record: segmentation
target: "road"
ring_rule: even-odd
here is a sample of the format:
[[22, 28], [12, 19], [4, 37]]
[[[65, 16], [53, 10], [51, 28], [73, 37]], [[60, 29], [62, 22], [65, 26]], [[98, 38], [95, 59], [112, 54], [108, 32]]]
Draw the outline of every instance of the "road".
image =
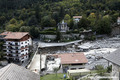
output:
[[31, 63], [29, 68], [30, 70], [39, 74], [40, 70], [40, 54], [36, 54], [33, 59]]

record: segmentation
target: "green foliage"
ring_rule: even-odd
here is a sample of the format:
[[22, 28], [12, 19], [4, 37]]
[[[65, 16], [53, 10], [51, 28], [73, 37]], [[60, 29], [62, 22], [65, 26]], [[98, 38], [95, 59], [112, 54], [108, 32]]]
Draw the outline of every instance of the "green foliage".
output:
[[98, 34], [110, 34], [112, 29], [111, 24], [111, 18], [107, 15], [105, 16], [100, 20], [97, 22], [96, 26], [96, 30]]
[[107, 71], [108, 73], [112, 72], [112, 65], [107, 67]]
[[88, 40], [93, 41], [97, 38], [93, 35], [91, 36], [87, 37], [89, 36], [85, 37], [85, 40]]
[[56, 74], [57, 77], [57, 73], [59, 69], [60, 68], [54, 68], [54, 71]]
[[100, 76], [104, 76], [104, 75], [106, 71], [106, 69], [103, 69], [105, 68], [101, 65], [98, 65], [94, 68], [98, 71], [97, 72]]
[[8, 22], [11, 24], [17, 24], [17, 20], [14, 18], [13, 18]]
[[61, 39], [61, 34], [58, 29], [56, 33], [56, 37], [55, 41], [60, 41]]
[[52, 27], [56, 26], [56, 21], [49, 16], [45, 16], [43, 17], [41, 22], [43, 27]]
[[[119, 3], [120, 5], [120, 0], [108, 0], [110, 1], [104, 0], [16, 0], [3, 0], [1, 1], [0, 2], [0, 29], [5, 29], [11, 31], [21, 31], [21, 26], [27, 26], [32, 27], [32, 26], [41, 28], [46, 27], [53, 27], [57, 26], [58, 23], [64, 19], [68, 24], [68, 25], [72, 30], [76, 29], [80, 29], [81, 27], [86, 28], [90, 27], [91, 28], [99, 34], [109, 34], [111, 31], [111, 25], [115, 22], [116, 22], [117, 17], [120, 16], [120, 8]], [[84, 19], [81, 19], [78, 25], [74, 25], [73, 21], [71, 18], [74, 16], [81, 16], [82, 14], [83, 18]], [[105, 15], [109, 15], [110, 18], [104, 18]], [[21, 20], [23, 21], [21, 25]]]
[[6, 25], [6, 30], [15, 32], [18, 31], [19, 31], [20, 27], [24, 24], [22, 20], [18, 21], [16, 19], [12, 18]]
[[28, 21], [28, 26], [32, 26], [37, 24], [38, 23], [36, 17], [34, 15], [30, 17]]
[[101, 78], [103, 79], [98, 79], [101, 80], [112, 80], [108, 78]]
[[86, 28], [90, 27], [90, 22], [87, 18], [83, 18], [79, 21], [78, 25], [80, 29], [81, 28], [88, 29]]
[[[63, 77], [64, 74], [57, 74], [57, 77], [56, 74], [48, 74], [50, 75], [46, 75], [42, 77], [40, 77], [40, 80], [64, 80]], [[72, 80], [72, 79], [71, 78], [71, 80]]]
[[56, 35], [56, 31], [40, 31], [40, 34], [45, 34]]
[[66, 14], [64, 18], [64, 20], [69, 26], [70, 24], [71, 16], [70, 18], [69, 14]]
[[40, 35], [39, 34], [40, 32], [38, 27], [31, 27], [29, 32], [33, 38], [39, 38]]

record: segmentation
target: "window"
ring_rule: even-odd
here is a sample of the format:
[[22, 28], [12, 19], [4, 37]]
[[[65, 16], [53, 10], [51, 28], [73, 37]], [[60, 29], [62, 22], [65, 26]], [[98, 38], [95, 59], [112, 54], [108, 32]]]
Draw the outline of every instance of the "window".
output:
[[20, 43], [23, 44], [23, 43], [24, 42]]
[[29, 49], [24, 49], [27, 51]]
[[25, 50], [20, 51], [23, 52]]
[[24, 46], [20, 47], [23, 48], [24, 48]]

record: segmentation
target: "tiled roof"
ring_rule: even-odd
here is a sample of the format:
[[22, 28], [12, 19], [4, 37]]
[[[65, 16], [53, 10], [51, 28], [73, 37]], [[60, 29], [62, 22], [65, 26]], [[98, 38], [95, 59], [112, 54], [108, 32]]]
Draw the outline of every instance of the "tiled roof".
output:
[[63, 54], [58, 54], [58, 57], [61, 58], [61, 64], [74, 64], [83, 63], [87, 63], [88, 62], [84, 54], [85, 53], [65, 53]]
[[73, 18], [82, 18], [82, 16], [73, 16]]
[[6, 39], [20, 39], [29, 33], [27, 32], [12, 32], [5, 37], [3, 38]]
[[12, 63], [8, 65], [1, 69], [0, 70], [0, 80], [40, 80], [40, 76], [39, 75], [28, 70], [23, 67], [19, 66], [15, 64]]
[[117, 50], [106, 56], [104, 58], [109, 61], [115, 64], [120, 66], [120, 49]]
[[11, 33], [12, 32], [7, 31], [0, 34], [1, 35], [7, 35]]

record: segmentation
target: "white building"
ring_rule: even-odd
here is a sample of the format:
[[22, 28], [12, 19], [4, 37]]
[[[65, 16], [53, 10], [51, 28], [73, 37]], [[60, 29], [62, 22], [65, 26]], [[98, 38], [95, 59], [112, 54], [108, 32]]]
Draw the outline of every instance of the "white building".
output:
[[78, 23], [82, 17], [83, 16], [73, 16], [73, 19], [75, 23]]
[[62, 23], [58, 23], [58, 29], [60, 32], [64, 32], [69, 31], [69, 26], [68, 28], [67, 23], [63, 22], [65, 21], [63, 19]]
[[29, 34], [30, 33], [24, 32], [12, 32], [8, 34], [4, 37], [5, 43], [4, 45], [5, 49], [4, 48], [5, 52], [6, 56], [5, 56], [9, 62], [18, 62], [22, 63], [29, 58], [29, 46], [32, 45], [32, 40]]
[[118, 17], [117, 22], [118, 25], [120, 25], [120, 17]]

